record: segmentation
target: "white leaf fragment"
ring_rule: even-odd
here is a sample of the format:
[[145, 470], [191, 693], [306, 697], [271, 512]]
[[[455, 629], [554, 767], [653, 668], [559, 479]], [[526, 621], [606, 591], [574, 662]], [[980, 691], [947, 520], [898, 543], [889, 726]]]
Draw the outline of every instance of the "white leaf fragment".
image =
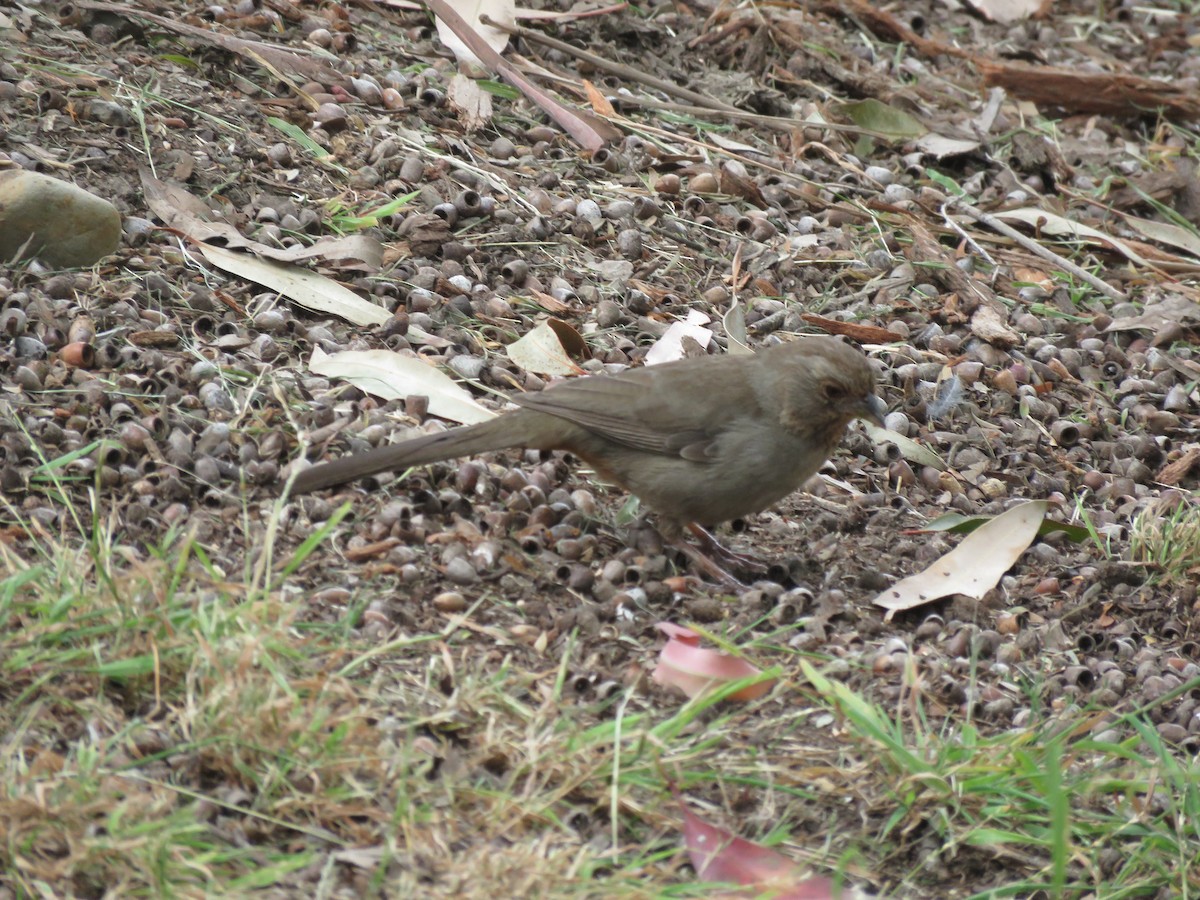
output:
[[477, 403], [468, 392], [441, 371], [417, 358], [404, 356], [389, 350], [344, 351], [330, 355], [318, 348], [314, 350], [309, 366], [311, 372], [328, 377], [345, 379], [369, 394], [384, 399], [403, 399], [412, 395], [428, 396], [429, 412], [440, 417], [463, 424], [472, 424], [493, 418], [496, 414]]

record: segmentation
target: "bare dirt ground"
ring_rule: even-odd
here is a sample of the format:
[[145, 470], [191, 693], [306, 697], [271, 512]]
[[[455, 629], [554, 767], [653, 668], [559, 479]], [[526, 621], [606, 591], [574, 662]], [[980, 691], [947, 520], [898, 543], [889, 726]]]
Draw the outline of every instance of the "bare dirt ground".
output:
[[[10, 560], [31, 556], [29, 522], [67, 547], [86, 545], [90, 530], [70, 510], [93, 510], [134, 557], [151, 558], [167, 533], [188, 533], [228, 581], [258, 566], [272, 518], [273, 560], [286, 560], [348, 500], [350, 509], [276, 586], [294, 630], [334, 628], [371, 654], [376, 679], [423, 679], [449, 697], [458, 671], [518, 673], [534, 706], [560, 659], [575, 703], [608, 722], [612, 691], [639, 684], [630, 704], [644, 712], [679, 702], [643, 677], [661, 640], [656, 621], [692, 622], [753, 647], [757, 662], [785, 666], [797, 651], [838, 662], [841, 681], [889, 708], [906, 701], [917, 675], [928, 728], [970, 720], [984, 737], [1084, 709], [1097, 735], [1134, 708], [1189, 762], [1200, 742], [1196, 621], [1197, 356], [1200, 184], [1195, 174], [1199, 31], [1187, 4], [1151, 8], [1058, 2], [1045, 18], [998, 25], [953, 4], [652, 5], [530, 25], [570, 47], [515, 37], [507, 56], [568, 102], [586, 106], [585, 77], [610, 101], [614, 139], [598, 157], [584, 151], [514, 89], [496, 87], [486, 122], [458, 113], [450, 83], [457, 67], [423, 12], [367, 3], [188, 5], [172, 3], [0, 6], [0, 166], [36, 167], [111, 200], [126, 219], [126, 243], [94, 269], [63, 274], [22, 263], [0, 271], [0, 303], [27, 316], [0, 338], [0, 420]], [[552, 314], [586, 337], [590, 371], [638, 362], [667, 326], [694, 309], [709, 315], [717, 353], [742, 326], [751, 346], [797, 333], [849, 329], [877, 363], [892, 426], [937, 459], [852, 433], [811, 490], [721, 532], [733, 547], [771, 562], [770, 577], [736, 593], [700, 580], [622, 510], [627, 498], [567, 457], [511, 451], [275, 504], [289, 464], [302, 453], [314, 462], [395, 440], [409, 428], [434, 425], [417, 400], [384, 401], [308, 369], [314, 351], [387, 348], [416, 353], [460, 377], [485, 406], [548, 380], [511, 362], [504, 347]], [[204, 261], [191, 235], [159, 227], [141, 172], [185, 189], [247, 237], [277, 247], [348, 232], [380, 241], [382, 259], [321, 259], [311, 265], [394, 314], [373, 329], [317, 313]], [[872, 598], [953, 547], [959, 535], [916, 531], [949, 511], [988, 517], [1031, 498], [1052, 500], [1051, 518], [1091, 532], [1044, 534], [982, 601], [956, 596], [886, 620]], [[966, 848], [956, 864], [923, 865], [934, 851], [920, 833], [907, 833], [891, 859], [870, 858], [870, 833], [889, 811], [849, 814], [828, 798], [785, 813], [791, 833], [847, 835], [862, 883], [879, 891], [945, 898], [1005, 884], [1030, 863]], [[443, 762], [462, 755], [498, 780], [510, 762], [471, 751], [487, 717], [437, 718], [424, 706], [421, 733]], [[838, 746], [836, 735], [785, 709], [769, 725], [731, 729], [749, 743], [814, 754]], [[78, 460], [63, 496], [37, 487], [33, 447], [52, 460], [101, 439], [114, 449]], [[60, 722], [34, 726], [25, 740], [60, 752], [87, 725], [59, 707]], [[589, 813], [578, 843], [608, 839], [603, 790], [579, 790], [570, 802]], [[708, 797], [736, 829], [743, 814], [764, 833], [755, 798], [727, 790]], [[85, 317], [97, 355], [91, 367], [69, 367], [59, 352]], [[417, 852], [403, 862], [431, 892], [451, 891], [447, 873]], [[412, 191], [411, 204], [370, 224], [352, 221]], [[1024, 241], [1000, 232], [970, 210], [1004, 213]], [[485, 873], [484, 850], [462, 833], [458, 852]], [[707, 105], [650, 86], [650, 76], [703, 94]], [[1053, 215], [1095, 229], [1079, 239], [1055, 233]], [[100, 897], [99, 890], [40, 874], [58, 892]], [[0, 689], [7, 703], [37, 679], [28, 670]], [[255, 57], [257, 42], [296, 51], [286, 60]], [[274, 889], [300, 896], [309, 882], [279, 877]], [[191, 782], [197, 788], [229, 775], [210, 767]], [[307, 133], [328, 155], [305, 146], [284, 123]], [[312, 825], [337, 830], [337, 815], [322, 812]], [[1134, 76], [1168, 84], [1153, 97]], [[0, 716], [11, 741], [16, 715]], [[961, 189], [971, 208], [947, 203]]]

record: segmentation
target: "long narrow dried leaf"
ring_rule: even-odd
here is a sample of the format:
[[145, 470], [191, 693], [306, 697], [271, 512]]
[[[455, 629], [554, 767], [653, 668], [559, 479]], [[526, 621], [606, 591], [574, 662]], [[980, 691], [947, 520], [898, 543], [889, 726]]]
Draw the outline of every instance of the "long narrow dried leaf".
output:
[[1107, 326], [1106, 331], [1110, 332], [1141, 329], [1157, 332], [1169, 329], [1174, 326], [1193, 327], [1200, 323], [1200, 304], [1183, 295], [1169, 295], [1161, 301], [1147, 304], [1138, 315], [1119, 317], [1115, 319]]
[[122, 16], [132, 16], [153, 22], [161, 27], [211, 46], [216, 46], [230, 53], [237, 54], [267, 67], [272, 67], [283, 72], [293, 71], [313, 80], [328, 84], [336, 83], [342, 76], [337, 70], [313, 58], [263, 42], [249, 40], [195, 26], [177, 19], [153, 14], [129, 4], [109, 3], [102, 0], [79, 0], [74, 5], [83, 9], [98, 10]]
[[904, 458], [921, 464], [930, 466], [940, 471], [947, 471], [948, 465], [932, 450], [895, 431], [879, 427], [868, 422], [862, 421], [861, 426], [875, 444], [884, 444], [891, 443], [897, 447]]
[[1162, 222], [1125, 215], [1124, 220], [1128, 225], [1150, 240], [1169, 245], [1188, 251], [1196, 257], [1200, 257], [1200, 237], [1195, 232], [1167, 222]]
[[139, 173], [147, 207], [167, 226], [183, 233], [197, 242], [204, 242], [216, 238], [222, 240], [226, 249], [246, 249], [259, 256], [284, 262], [297, 262], [307, 259], [322, 259], [330, 262], [350, 260], [360, 260], [365, 268], [375, 270], [382, 264], [383, 245], [374, 238], [360, 234], [323, 238], [310, 245], [299, 244], [292, 247], [273, 247], [245, 237], [231, 224], [222, 220], [203, 201], [179, 185], [161, 181], [144, 168]]
[[1166, 117], [1190, 120], [1200, 116], [1200, 98], [1194, 88], [1182, 87], [1171, 82], [1147, 79], [1131, 74], [1073, 70], [1011, 62], [998, 62], [976, 56], [973, 62], [981, 74], [985, 87], [1001, 87], [1015, 97], [1047, 107], [1079, 114], [1092, 113], [1117, 117], [1143, 118], [1149, 110], [1158, 110]]
[[[945, 532], [968, 534], [992, 521], [994, 517], [984, 516], [970, 516], [955, 512], [950, 512], [940, 516], [919, 528], [905, 529], [902, 534], [919, 534]], [[1056, 532], [1062, 532], [1068, 540], [1080, 543], [1090, 540], [1090, 532], [1085, 527], [1046, 519], [1042, 522], [1038, 530], [1038, 536], [1044, 536]]]
[[893, 140], [900, 140], [916, 138], [927, 133], [929, 129], [912, 115], [896, 107], [893, 107], [873, 98], [838, 104], [832, 107], [832, 111], [847, 118], [859, 127]]
[[902, 580], [876, 597], [873, 603], [889, 610], [885, 618], [890, 619], [895, 611], [910, 609], [953, 594], [961, 594], [979, 599], [994, 587], [1036, 537], [1048, 507], [1047, 501], [1032, 501], [1012, 508], [974, 531], [955, 548], [921, 572]]
[[615, 109], [605, 96], [597, 89], [591, 81], [583, 78], [582, 85], [594, 112], [599, 115], [606, 117], [612, 117], [616, 115]]
[[878, 326], [869, 325], [832, 319], [814, 314], [802, 313], [801, 318], [806, 322], [835, 335], [845, 335], [861, 343], [868, 343], [885, 344], [894, 342], [899, 339], [898, 334]]
[[345, 351], [330, 355], [316, 347], [310, 361], [310, 370], [317, 374], [349, 381], [365, 392], [384, 399], [394, 400], [416, 395], [428, 396], [430, 412], [439, 417], [464, 424], [472, 424], [493, 418], [496, 414], [477, 403], [467, 391], [435, 367], [417, 358], [404, 356], [389, 350]]
[[[445, 0], [470, 27], [476, 36], [497, 54], [503, 53], [511, 38], [508, 32], [493, 25], [484, 25], [480, 17], [484, 15], [493, 22], [512, 27], [516, 24], [514, 0]], [[467, 41], [438, 16], [434, 16], [439, 39], [452, 51], [459, 62], [477, 66], [485, 65]]]
[[487, 44], [456, 11], [444, 0], [427, 0], [429, 6], [436, 16], [447, 25], [486, 66], [502, 76], [548, 113], [552, 119], [585, 149], [595, 151], [604, 145], [605, 139], [576, 113], [568, 109], [528, 81]]
[[390, 320], [391, 314], [385, 309], [364, 299], [335, 281], [307, 270], [288, 264], [259, 258], [202, 243], [198, 250], [213, 264], [238, 276], [270, 288], [308, 309], [325, 314], [338, 316], [356, 325], [365, 326], [379, 325]]
[[1102, 231], [1045, 210], [1031, 207], [1005, 210], [994, 213], [996, 218], [1023, 222], [1048, 235], [1072, 237], [1079, 240], [1092, 241], [1113, 248], [1132, 261], [1142, 265], [1149, 265], [1147, 261], [1125, 242]]

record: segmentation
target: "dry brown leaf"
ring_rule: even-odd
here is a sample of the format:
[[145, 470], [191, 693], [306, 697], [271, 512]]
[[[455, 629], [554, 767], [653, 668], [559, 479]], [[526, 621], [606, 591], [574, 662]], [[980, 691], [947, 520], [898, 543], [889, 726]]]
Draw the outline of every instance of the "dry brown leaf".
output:
[[1020, 335], [1015, 331], [1007, 326], [999, 311], [989, 304], [984, 304], [979, 306], [971, 317], [970, 326], [972, 333], [981, 339], [996, 346], [1006, 348], [1014, 346], [1021, 341]]
[[1158, 482], [1165, 485], [1177, 485], [1182, 479], [1188, 475], [1200, 460], [1200, 446], [1192, 445], [1184, 451], [1181, 456], [1163, 467], [1155, 478]]
[[1148, 330], [1156, 333], [1170, 327], [1177, 326], [1186, 328], [1200, 325], [1200, 304], [1181, 295], [1172, 295], [1159, 302], [1146, 305], [1140, 315], [1114, 319], [1106, 328], [1107, 332], [1130, 330]]
[[180, 335], [173, 332], [161, 331], [139, 331], [128, 334], [129, 343], [142, 347], [153, 347], [160, 348], [177, 346], [180, 342]]
[[559, 300], [551, 295], [533, 288], [527, 288], [530, 298], [547, 312], [556, 315], [578, 315], [580, 310], [565, 302]]
[[891, 343], [899, 340], [899, 336], [895, 333], [881, 327], [830, 319], [814, 314], [801, 314], [804, 321], [831, 334], [844, 335], [860, 343], [877, 344]]
[[218, 47], [228, 52], [240, 55], [266, 67], [298, 73], [308, 79], [328, 84], [338, 83], [343, 77], [340, 72], [310, 57], [288, 51], [266, 43], [248, 40], [201, 28], [173, 19], [148, 12], [126, 4], [109, 3], [98, 0], [78, 0], [74, 5], [82, 9], [96, 10], [144, 19], [175, 33], [185, 35], [201, 43]]
[[361, 297], [339, 283], [319, 274], [292, 265], [233, 251], [207, 244], [199, 244], [199, 250], [208, 261], [222, 269], [240, 277], [268, 287], [308, 309], [330, 315], [335, 315], [357, 325], [379, 325], [390, 320], [391, 314], [384, 308]]
[[1200, 114], [1200, 98], [1194, 90], [1181, 88], [1167, 82], [1151, 80], [1128, 74], [1094, 73], [1015, 63], [999, 63], [978, 57], [974, 63], [981, 73], [986, 87], [1002, 87], [1016, 98], [1032, 102], [1042, 107], [1058, 109], [1077, 114], [1097, 114], [1140, 119], [1146, 116], [1148, 111], [1159, 110], [1169, 118], [1196, 119]]
[[283, 262], [297, 262], [309, 259], [318, 259], [330, 263], [353, 261], [362, 265], [341, 266], [345, 268], [363, 268], [377, 272], [383, 261], [383, 245], [374, 238], [361, 234], [323, 238], [310, 245], [298, 244], [292, 247], [273, 247], [245, 237], [231, 224], [221, 219], [221, 214], [179, 185], [167, 183], [156, 178], [145, 168], [139, 171], [146, 205], [165, 225], [199, 242], [219, 239], [226, 249], [246, 249], [261, 257]]
[[542, 375], [570, 376], [583, 374], [583, 370], [572, 358], [572, 354], [586, 358], [588, 350], [582, 338], [569, 324], [556, 319], [550, 319], [540, 323], [516, 341], [507, 345], [505, 349], [507, 355], [519, 366], [527, 371]]
[[1014, 282], [1036, 285], [1049, 291], [1054, 289], [1055, 285], [1054, 279], [1045, 271], [1021, 266], [1014, 266], [1012, 272], [1012, 278]]
[[595, 87], [591, 81], [583, 78], [583, 87], [594, 112], [607, 118], [616, 116], [615, 109], [604, 95]]

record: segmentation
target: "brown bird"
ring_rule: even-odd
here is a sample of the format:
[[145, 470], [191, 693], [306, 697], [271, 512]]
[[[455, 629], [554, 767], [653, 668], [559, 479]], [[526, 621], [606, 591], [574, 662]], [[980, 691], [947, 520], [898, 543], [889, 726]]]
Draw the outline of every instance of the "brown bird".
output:
[[519, 409], [485, 422], [426, 435], [305, 469], [294, 478], [292, 494], [319, 490], [382, 472], [513, 447], [568, 451], [583, 459], [603, 478], [625, 488], [660, 515], [660, 532], [711, 574], [729, 582], [732, 578], [718, 565], [682, 540], [685, 526], [721, 551], [703, 527], [763, 510], [801, 486], [834, 451], [850, 422], [859, 417], [881, 424], [884, 405], [874, 393], [874, 374], [863, 353], [831, 337], [811, 337], [748, 354], [693, 358], [606, 375], [571, 379], [539, 392], [512, 397]]

